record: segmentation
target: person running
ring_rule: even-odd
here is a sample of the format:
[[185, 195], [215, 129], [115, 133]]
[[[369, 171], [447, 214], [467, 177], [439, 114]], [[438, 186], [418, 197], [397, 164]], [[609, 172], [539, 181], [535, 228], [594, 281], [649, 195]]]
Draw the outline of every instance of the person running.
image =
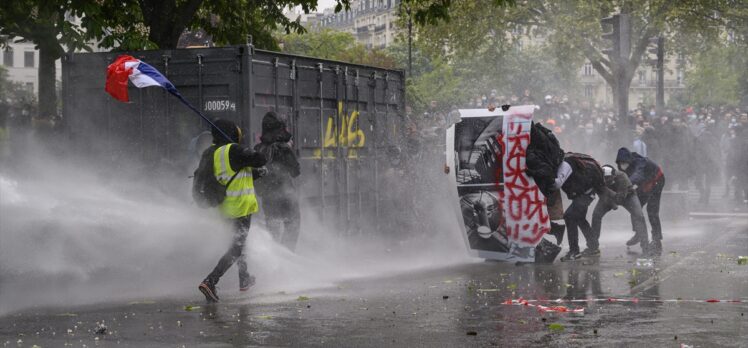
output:
[[[618, 169], [626, 173], [629, 177], [634, 189], [635, 189], [642, 208], [646, 207], [647, 212], [651, 228], [651, 241], [648, 248], [648, 253], [652, 256], [659, 256], [662, 251], [662, 229], [659, 215], [660, 203], [662, 192], [665, 185], [665, 177], [663, 172], [659, 166], [649, 159], [629, 150], [623, 147], [618, 150], [616, 161]], [[625, 244], [629, 246], [637, 244], [643, 236], [637, 234]]]
[[[233, 122], [219, 119], [214, 122], [219, 129], [212, 129], [213, 145], [207, 149], [203, 157], [209, 157], [212, 153], [213, 165], [213, 173], [220, 184], [226, 187], [225, 197], [218, 207], [222, 215], [233, 223], [234, 229], [233, 241], [229, 249], [221, 258], [210, 274], [197, 286], [208, 302], [219, 302], [216, 285], [227, 270], [236, 262], [239, 270], [240, 290], [246, 292], [254, 283], [254, 279], [247, 270], [246, 256], [244, 252], [245, 242], [250, 228], [252, 215], [258, 211], [258, 203], [255, 195], [253, 178], [258, 172], [253, 169], [262, 167], [266, 162], [265, 156], [247, 147], [241, 145], [242, 135], [241, 129]], [[229, 142], [220, 132], [221, 131], [237, 142]]]

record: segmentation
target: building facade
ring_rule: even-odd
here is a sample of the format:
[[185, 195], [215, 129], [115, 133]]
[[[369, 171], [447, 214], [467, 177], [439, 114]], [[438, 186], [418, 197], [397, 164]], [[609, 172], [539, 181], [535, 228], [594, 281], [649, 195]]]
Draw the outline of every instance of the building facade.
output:
[[[26, 42], [14, 43], [9, 39], [10, 43], [5, 48], [1, 49], [2, 53], [0, 56], [0, 64], [8, 71], [8, 80], [21, 84], [28, 90], [36, 94], [38, 93], [38, 79], [39, 51], [35, 49], [35, 44]], [[61, 65], [59, 60], [57, 63], [57, 79], [61, 79]]]
[[319, 20], [319, 28], [328, 28], [348, 32], [354, 35], [358, 41], [368, 48], [385, 48], [394, 42], [398, 31], [397, 25], [400, 0], [352, 0], [350, 11], [346, 11], [335, 13], [331, 8], [324, 11], [322, 16]]

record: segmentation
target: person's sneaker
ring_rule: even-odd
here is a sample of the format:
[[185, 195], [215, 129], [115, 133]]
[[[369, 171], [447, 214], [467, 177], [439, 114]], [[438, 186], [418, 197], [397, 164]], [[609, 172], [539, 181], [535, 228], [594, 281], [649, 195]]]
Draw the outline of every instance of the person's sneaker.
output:
[[204, 281], [198, 286], [199, 290], [203, 293], [209, 303], [218, 302], [219, 300], [215, 286], [206, 281]]
[[639, 235], [635, 235], [630, 239], [626, 242], [627, 247], [628, 246], [632, 246], [638, 244], [640, 240]]
[[559, 260], [562, 262], [573, 261], [579, 259], [581, 254], [573, 252], [570, 251], [564, 256]]
[[245, 292], [243, 291], [248, 291], [250, 287], [252, 287], [255, 283], [255, 277], [250, 275], [248, 278], [244, 279], [240, 279], [240, 291]]
[[654, 241], [651, 241], [647, 249], [647, 255], [652, 257], [656, 256], [660, 256], [662, 252], [662, 248], [661, 241], [657, 240], [652, 240]]
[[594, 249], [586, 248], [586, 249], [582, 251], [579, 255], [580, 259], [581, 258], [600, 257], [601, 254], [599, 249]]

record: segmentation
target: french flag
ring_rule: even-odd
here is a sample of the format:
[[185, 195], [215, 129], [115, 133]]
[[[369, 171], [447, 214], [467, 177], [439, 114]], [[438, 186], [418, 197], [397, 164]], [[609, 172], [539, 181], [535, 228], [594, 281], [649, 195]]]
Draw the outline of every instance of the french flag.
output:
[[182, 97], [172, 83], [162, 74], [152, 66], [140, 60], [129, 55], [120, 55], [113, 63], [108, 66], [107, 73], [107, 77], [105, 90], [114, 98], [123, 102], [129, 102], [128, 89], [128, 80], [132, 82], [136, 87], [141, 88], [155, 86], [163, 88], [177, 97]]
[[155, 86], [163, 88], [171, 94], [178, 98], [182, 103], [193, 111], [214, 128], [225, 138], [230, 142], [236, 141], [219, 128], [206, 116], [187, 101], [167, 78], [152, 66], [140, 60], [128, 55], [120, 55], [107, 69], [107, 76], [105, 90], [114, 98], [123, 102], [129, 102], [128, 89], [128, 80], [132, 82], [136, 87], [141, 88]]

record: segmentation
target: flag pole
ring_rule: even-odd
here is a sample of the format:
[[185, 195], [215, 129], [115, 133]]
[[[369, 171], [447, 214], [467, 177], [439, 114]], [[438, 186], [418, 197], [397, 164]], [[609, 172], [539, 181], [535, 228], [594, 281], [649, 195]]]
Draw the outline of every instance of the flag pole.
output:
[[179, 93], [175, 90], [171, 90], [167, 89], [170, 93], [179, 99], [180, 101], [197, 114], [204, 120], [209, 123], [212, 127], [219, 131], [222, 136], [231, 143], [234, 143], [235, 141], [221, 129], [214, 124], [216, 123], [213, 122], [206, 116], [192, 105]]

